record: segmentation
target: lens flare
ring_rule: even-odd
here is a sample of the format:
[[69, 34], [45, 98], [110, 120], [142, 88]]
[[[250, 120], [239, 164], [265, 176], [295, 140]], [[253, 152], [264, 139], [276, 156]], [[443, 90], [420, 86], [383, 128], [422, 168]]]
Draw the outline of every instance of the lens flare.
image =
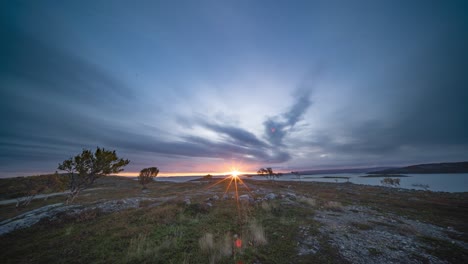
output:
[[[245, 204], [239, 199], [242, 198], [239, 193], [242, 188], [250, 194], [248, 202], [255, 196], [242, 178], [247, 177], [245, 173], [242, 172], [236, 168], [231, 167], [224, 175], [226, 177], [221, 178], [215, 182], [204, 188], [204, 190], [210, 189], [218, 185], [223, 184], [225, 189], [224, 190], [223, 199], [229, 199], [228, 193], [229, 191], [233, 192], [232, 198], [234, 198], [236, 203], [239, 228], [240, 228], [239, 232], [242, 233], [243, 226], [242, 219], [245, 219], [248, 209], [246, 210], [244, 206]], [[237, 249], [233, 251], [235, 256], [236, 250], [240, 252], [243, 246], [243, 240], [235, 235], [234, 246]], [[236, 262], [241, 264], [244, 262], [240, 261]], [[244, 244], [244, 248], [245, 246], [248, 244]]]
[[[225, 195], [232, 189], [233, 189], [236, 201], [239, 207], [239, 187], [242, 187], [241, 186], [251, 194], [252, 194], [251, 190], [250, 189], [244, 182], [241, 177], [242, 173], [238, 170], [234, 168], [233, 168], [228, 172], [226, 173], [226, 177], [223, 178], [219, 180], [205, 188], [205, 189], [209, 189], [214, 187], [215, 186], [224, 182], [228, 183], [227, 184], [223, 195]], [[230, 187], [232, 186], [233, 188]]]

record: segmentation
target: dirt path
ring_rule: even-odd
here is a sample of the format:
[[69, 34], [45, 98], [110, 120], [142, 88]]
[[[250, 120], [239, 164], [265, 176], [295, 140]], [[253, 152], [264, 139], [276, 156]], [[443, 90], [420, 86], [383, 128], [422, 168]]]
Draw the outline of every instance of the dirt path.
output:
[[[61, 192], [46, 194], [42, 194], [36, 195], [33, 199], [33, 200], [46, 198], [51, 197], [65, 195], [67, 195], [71, 192], [67, 191], [64, 191], [66, 192]], [[20, 200], [22, 201], [26, 199], [28, 197], [18, 197], [18, 198], [12, 199], [2, 200], [0, 201], [0, 205], [4, 205], [17, 203], [19, 198]], [[102, 187], [99, 188], [93, 188], [84, 190], [83, 192], [93, 191], [102, 189], [106, 189]]]
[[140, 206], [140, 202], [144, 201], [152, 203], [148, 207], [158, 206], [162, 203], [175, 198], [175, 196], [168, 196], [170, 197], [151, 198], [141, 197], [137, 197], [114, 200], [92, 203], [94, 204], [82, 205], [65, 205], [62, 203], [53, 204], [45, 206], [29, 211], [17, 216], [0, 222], [0, 235], [6, 234], [15, 230], [29, 227], [37, 223], [41, 220], [46, 218], [51, 219], [62, 213], [67, 213], [69, 216], [78, 215], [86, 211], [99, 210], [105, 213], [109, 213], [131, 208], [137, 208]]

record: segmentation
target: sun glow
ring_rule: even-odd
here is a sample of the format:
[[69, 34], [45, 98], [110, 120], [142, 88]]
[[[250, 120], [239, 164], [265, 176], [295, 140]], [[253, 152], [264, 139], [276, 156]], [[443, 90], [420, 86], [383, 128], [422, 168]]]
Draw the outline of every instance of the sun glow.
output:
[[241, 177], [241, 176], [246, 174], [247, 173], [241, 171], [236, 167], [231, 167], [228, 171], [223, 174], [227, 177], [225, 177], [221, 179], [213, 184], [206, 188], [210, 188], [223, 182], [226, 182], [227, 184], [224, 194], [226, 194], [233, 186], [234, 190], [236, 199], [238, 200], [239, 196], [238, 189], [239, 185], [244, 187], [249, 193], [251, 191], [250, 190], [246, 184], [244, 182]]
[[229, 173], [233, 178], [235, 178], [239, 177], [240, 172], [236, 170], [234, 170]]

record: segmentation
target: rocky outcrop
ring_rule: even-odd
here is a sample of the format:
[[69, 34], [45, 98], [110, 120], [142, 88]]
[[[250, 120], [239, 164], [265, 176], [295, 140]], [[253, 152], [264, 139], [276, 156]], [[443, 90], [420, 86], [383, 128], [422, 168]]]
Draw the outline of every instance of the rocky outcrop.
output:
[[134, 198], [130, 198], [107, 201], [84, 205], [65, 205], [62, 203], [53, 204], [38, 208], [24, 213], [12, 218], [0, 222], [0, 235], [9, 233], [15, 230], [29, 227], [37, 223], [43, 219], [53, 220], [60, 215], [65, 214], [68, 216], [72, 216], [80, 214], [86, 211], [97, 210], [104, 213], [109, 213], [132, 208], [137, 208], [140, 206], [140, 202], [145, 201], [152, 201], [156, 202], [150, 206], [158, 205], [168, 199], [135, 197]]
[[59, 214], [67, 211], [73, 209], [78, 209], [81, 207], [78, 205], [74, 205], [64, 206], [63, 203], [56, 203], [58, 204], [53, 204], [29, 211], [7, 220], [0, 222], [0, 235], [2, 235], [14, 231], [14, 230], [29, 227], [35, 224], [41, 220], [45, 218], [52, 218]]

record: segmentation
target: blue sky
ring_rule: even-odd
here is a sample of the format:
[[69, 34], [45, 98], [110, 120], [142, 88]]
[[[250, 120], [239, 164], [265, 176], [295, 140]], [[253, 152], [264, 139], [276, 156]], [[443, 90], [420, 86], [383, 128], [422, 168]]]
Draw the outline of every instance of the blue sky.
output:
[[134, 172], [149, 166], [158, 166], [162, 173], [181, 172], [223, 172], [234, 166], [247, 172], [266, 166], [285, 171], [304, 169], [402, 165], [425, 162], [468, 160], [468, 73], [468, 27], [467, 4], [462, 1], [178, 1], [1, 1], [0, 6], [0, 108], [2, 127], [0, 134], [0, 177], [55, 171], [58, 163], [86, 148], [103, 147], [116, 150], [119, 155], [132, 161], [125, 171]]

